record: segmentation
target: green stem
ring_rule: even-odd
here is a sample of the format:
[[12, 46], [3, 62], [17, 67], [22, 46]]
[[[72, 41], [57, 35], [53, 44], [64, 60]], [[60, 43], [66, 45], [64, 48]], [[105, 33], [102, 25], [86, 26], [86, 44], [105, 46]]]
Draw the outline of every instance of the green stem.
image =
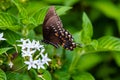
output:
[[13, 47], [14, 46], [17, 53], [18, 53], [18, 50], [16, 45], [14, 43]]
[[78, 50], [80, 51], [76, 52], [76, 54], [74, 54], [73, 59], [69, 68], [69, 72], [73, 72], [81, 56], [82, 56], [84, 52], [82, 50]]
[[65, 59], [66, 57], [65, 53], [65, 49], [63, 49], [62, 54], [62, 55], [61, 59]]
[[23, 28], [22, 32], [23, 36], [27, 37], [25, 36], [27, 36], [29, 31], [26, 26], [24, 27]]
[[26, 65], [23, 66], [13, 71], [18, 71], [25, 67]]
[[56, 55], [56, 48], [54, 46], [53, 57]]

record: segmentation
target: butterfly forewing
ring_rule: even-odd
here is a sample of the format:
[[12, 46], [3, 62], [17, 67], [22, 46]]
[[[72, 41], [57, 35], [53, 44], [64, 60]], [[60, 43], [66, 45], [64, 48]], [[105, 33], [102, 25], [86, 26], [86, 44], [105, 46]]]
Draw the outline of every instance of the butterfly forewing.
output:
[[76, 45], [73, 41], [72, 35], [67, 31], [64, 29], [62, 23], [60, 19], [55, 12], [55, 10], [53, 6], [51, 7], [50, 7], [45, 17], [45, 19], [43, 25], [43, 36], [44, 40], [43, 41], [49, 44], [51, 44], [56, 47], [59, 47], [57, 46], [61, 45], [65, 48], [71, 50], [73, 50], [76, 46]]

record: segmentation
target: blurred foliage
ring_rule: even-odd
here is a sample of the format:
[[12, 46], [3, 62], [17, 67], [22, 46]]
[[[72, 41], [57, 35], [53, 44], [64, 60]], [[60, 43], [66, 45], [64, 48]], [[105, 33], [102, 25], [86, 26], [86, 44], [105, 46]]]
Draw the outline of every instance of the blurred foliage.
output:
[[[120, 67], [120, 16], [120, 0], [0, 0], [0, 32], [4, 32], [4, 36], [7, 40], [0, 43], [0, 80], [45, 80], [99, 80], [120, 80], [120, 75], [119, 71]], [[44, 20], [44, 18], [48, 9], [51, 5], [54, 5], [56, 9], [57, 14], [59, 15], [63, 23], [65, 29], [66, 29], [71, 33], [73, 34], [74, 39], [78, 46], [74, 51], [69, 51], [64, 49], [60, 47], [59, 49], [53, 48], [53, 46], [42, 43], [45, 45], [46, 51], [52, 59], [52, 61], [47, 69], [48, 70], [34, 70], [32, 69], [28, 72], [26, 68], [23, 68], [24, 66], [23, 60], [21, 58], [19, 47], [17, 51], [16, 48], [16, 40], [18, 40], [21, 38], [27, 38], [31, 39], [42, 40], [42, 24]], [[10, 59], [14, 64], [13, 68], [12, 69], [8, 67], [8, 63]]]

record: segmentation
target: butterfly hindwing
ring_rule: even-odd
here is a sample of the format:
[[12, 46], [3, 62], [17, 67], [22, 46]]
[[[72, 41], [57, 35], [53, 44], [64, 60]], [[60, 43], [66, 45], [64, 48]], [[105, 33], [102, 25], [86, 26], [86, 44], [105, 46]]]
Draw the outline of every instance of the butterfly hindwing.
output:
[[76, 45], [73, 41], [72, 35], [67, 31], [64, 29], [61, 21], [59, 17], [55, 12], [55, 10], [53, 6], [51, 7], [50, 8], [47, 13], [45, 17], [45, 19], [43, 25], [43, 36], [44, 40], [43, 41], [49, 44], [51, 44], [56, 47], [59, 47], [57, 46], [61, 45], [66, 49], [73, 50], [76, 46]]

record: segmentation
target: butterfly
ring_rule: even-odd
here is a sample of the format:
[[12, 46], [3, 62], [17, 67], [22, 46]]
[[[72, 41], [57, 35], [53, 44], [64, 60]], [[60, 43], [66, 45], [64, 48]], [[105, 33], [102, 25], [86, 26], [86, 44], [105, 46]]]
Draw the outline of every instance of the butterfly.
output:
[[60, 45], [66, 49], [71, 50], [73, 50], [76, 46], [76, 45], [73, 41], [73, 37], [72, 36], [68, 31], [63, 28], [63, 26], [62, 21], [61, 21], [59, 16], [56, 14], [54, 6], [51, 6], [48, 10], [48, 11], [45, 17], [42, 28], [43, 34], [43, 42], [46, 42], [44, 43], [50, 44], [57, 48], [60, 46], [58, 45]]

